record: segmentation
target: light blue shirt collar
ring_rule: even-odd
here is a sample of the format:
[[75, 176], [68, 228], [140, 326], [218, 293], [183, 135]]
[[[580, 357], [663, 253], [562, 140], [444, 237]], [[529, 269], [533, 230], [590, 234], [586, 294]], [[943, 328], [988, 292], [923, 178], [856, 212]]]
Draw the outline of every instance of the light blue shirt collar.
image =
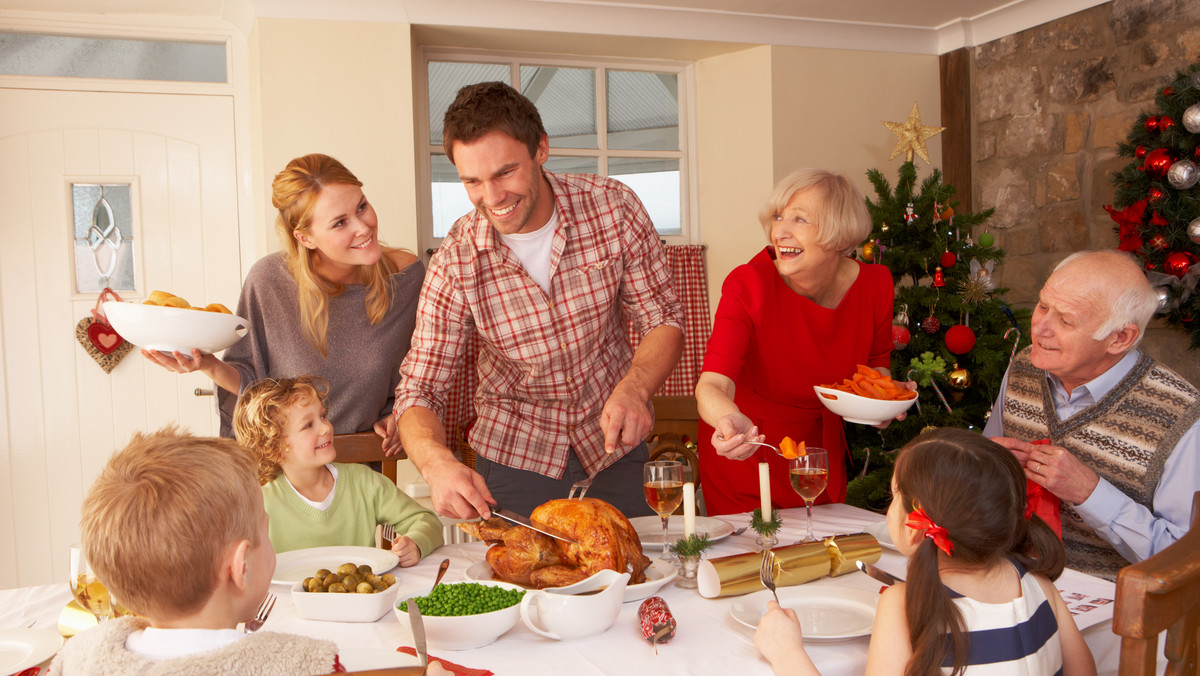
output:
[[1046, 375], [1051, 387], [1054, 404], [1060, 420], [1065, 420], [1075, 413], [1096, 403], [1109, 393], [1133, 368], [1140, 357], [1140, 351], [1133, 349], [1126, 353], [1124, 357], [1104, 373], [1090, 381], [1078, 387], [1069, 395], [1059, 379], [1047, 372]]

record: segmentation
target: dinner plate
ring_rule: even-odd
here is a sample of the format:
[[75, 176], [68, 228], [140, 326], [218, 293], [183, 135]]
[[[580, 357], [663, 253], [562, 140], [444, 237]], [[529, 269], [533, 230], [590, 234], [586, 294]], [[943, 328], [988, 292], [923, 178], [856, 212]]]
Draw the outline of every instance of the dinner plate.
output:
[[300, 582], [321, 568], [334, 569], [344, 563], [365, 564], [371, 567], [374, 573], [382, 574], [396, 567], [399, 560], [398, 556], [389, 550], [357, 546], [331, 546], [288, 551], [277, 554], [276, 567], [271, 583], [290, 585]]
[[[805, 641], [835, 641], [844, 640], [870, 635], [873, 624], [878, 596], [876, 591], [825, 585], [819, 586], [799, 585], [787, 587], [781, 587], [777, 590], [781, 606], [794, 609], [801, 625]], [[738, 598], [731, 607], [731, 614], [735, 620], [751, 628], [756, 628], [761, 618], [766, 612], [768, 601], [772, 599], [771, 591], [764, 590]]]
[[[663, 536], [661, 519], [657, 516], [644, 516], [630, 519], [630, 523], [634, 526], [643, 547], [658, 547], [661, 552]], [[720, 540], [732, 534], [734, 529], [730, 524], [717, 518], [697, 516], [695, 523], [696, 535], [702, 535], [707, 534], [710, 541]], [[668, 524], [668, 541], [674, 541], [683, 537], [684, 523], [681, 515], [673, 515]]]
[[56, 631], [28, 628], [0, 630], [0, 674], [16, 673], [42, 663], [54, 655], [62, 645], [63, 639]]
[[887, 525], [887, 521], [879, 521], [864, 527], [862, 532], [872, 535], [879, 542], [881, 546], [897, 551], [899, 551], [892, 541]]
[[[660, 559], [653, 559], [651, 564], [645, 571], [647, 580], [641, 583], [627, 585], [623, 599], [624, 603], [641, 600], [653, 595], [677, 577], [677, 571], [673, 565]], [[466, 580], [481, 581], [493, 580], [493, 572], [487, 560], [471, 565], [465, 572]]]

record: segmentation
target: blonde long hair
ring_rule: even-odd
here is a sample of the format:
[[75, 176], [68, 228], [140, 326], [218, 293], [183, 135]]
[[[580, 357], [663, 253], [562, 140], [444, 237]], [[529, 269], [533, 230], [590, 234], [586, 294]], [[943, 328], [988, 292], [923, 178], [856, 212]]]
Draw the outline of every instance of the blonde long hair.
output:
[[[297, 284], [301, 318], [306, 339], [327, 357], [328, 298], [340, 295], [344, 291], [345, 285], [323, 279], [315, 272], [314, 261], [316, 252], [300, 245], [294, 234], [297, 230], [306, 235], [311, 232], [313, 207], [325, 185], [346, 184], [362, 187], [362, 182], [336, 159], [322, 154], [311, 154], [293, 159], [274, 179], [272, 187], [272, 204], [278, 211], [276, 227], [288, 268]], [[367, 288], [365, 308], [371, 324], [380, 322], [390, 307], [391, 299], [387, 282], [388, 276], [397, 271], [386, 252], [375, 265], [363, 268], [364, 283]]]

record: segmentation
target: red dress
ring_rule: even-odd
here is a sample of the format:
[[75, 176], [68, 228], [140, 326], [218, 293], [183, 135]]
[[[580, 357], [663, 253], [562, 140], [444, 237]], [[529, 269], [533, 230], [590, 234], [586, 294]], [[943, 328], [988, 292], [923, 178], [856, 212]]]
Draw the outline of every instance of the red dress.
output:
[[[853, 374], [857, 364], [889, 368], [894, 289], [891, 273], [885, 266], [859, 263], [859, 274], [837, 308], [824, 308], [790, 289], [775, 267], [769, 246], [747, 263], [733, 270], [725, 280], [702, 370], [725, 375], [735, 382], [735, 403], [766, 437], [765, 441], [777, 446], [784, 436], [829, 451], [829, 484], [816, 503], [844, 502], [846, 486], [846, 441], [841, 418], [825, 409], [818, 401], [812, 386], [837, 382]], [[770, 462], [771, 495], [774, 508], [803, 506], [804, 502], [789, 485], [787, 461], [766, 447], [745, 460], [733, 460], [717, 455], [710, 442], [714, 429], [701, 420], [699, 445], [705, 503], [709, 514], [748, 512], [760, 506], [758, 462]]]

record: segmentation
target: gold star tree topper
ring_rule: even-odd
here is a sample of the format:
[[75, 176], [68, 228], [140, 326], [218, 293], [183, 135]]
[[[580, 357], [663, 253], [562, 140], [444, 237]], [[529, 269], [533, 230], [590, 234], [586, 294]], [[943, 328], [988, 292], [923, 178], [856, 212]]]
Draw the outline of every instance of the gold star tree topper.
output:
[[913, 161], [914, 152], [928, 163], [931, 163], [925, 141], [945, 130], [947, 127], [922, 125], [917, 102], [915, 101], [906, 123], [883, 121], [881, 123], [899, 138], [889, 157], [889, 161], [904, 152], [908, 163]]

